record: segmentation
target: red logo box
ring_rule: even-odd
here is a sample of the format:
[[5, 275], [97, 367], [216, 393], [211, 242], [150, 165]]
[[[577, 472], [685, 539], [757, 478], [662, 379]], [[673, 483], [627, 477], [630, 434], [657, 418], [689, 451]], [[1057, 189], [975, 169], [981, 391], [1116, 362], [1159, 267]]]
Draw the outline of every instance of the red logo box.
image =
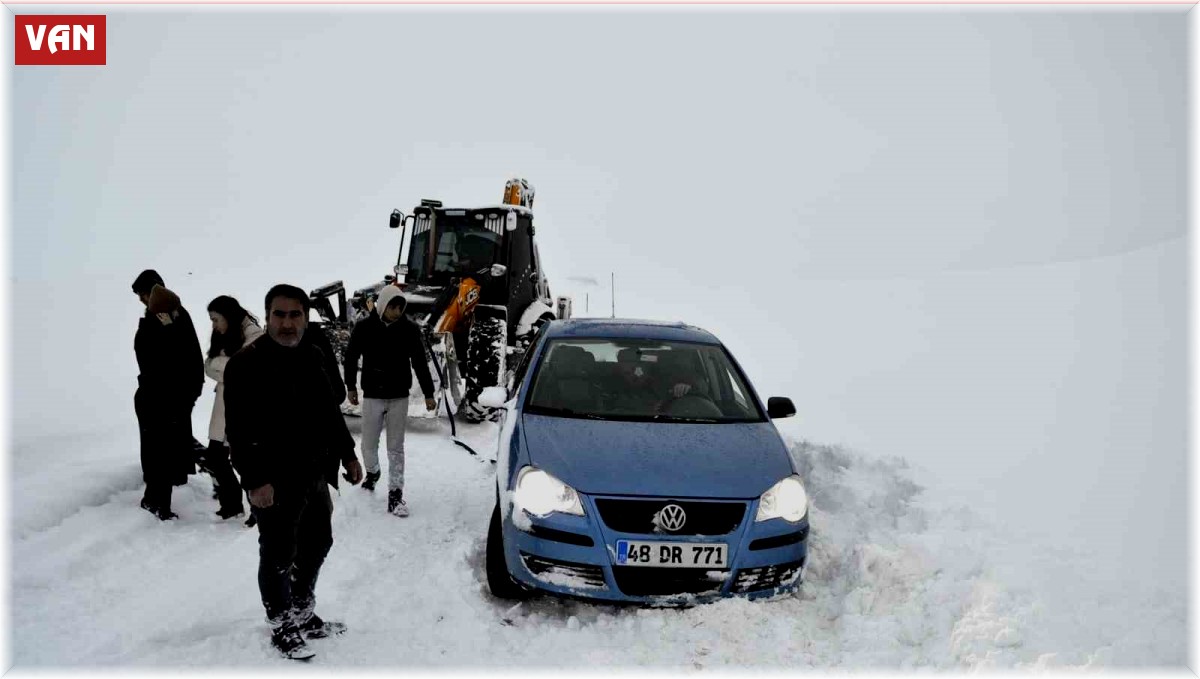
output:
[[15, 15], [15, 65], [106, 65], [106, 15]]

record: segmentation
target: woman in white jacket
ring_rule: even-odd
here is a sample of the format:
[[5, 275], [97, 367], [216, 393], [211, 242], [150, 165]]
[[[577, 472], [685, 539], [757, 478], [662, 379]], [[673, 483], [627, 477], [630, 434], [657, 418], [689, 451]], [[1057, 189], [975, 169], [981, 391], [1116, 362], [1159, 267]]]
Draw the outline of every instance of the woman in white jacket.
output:
[[236, 299], [223, 295], [212, 299], [207, 308], [213, 329], [210, 345], [205, 363], [205, 374], [216, 381], [215, 397], [209, 430], [210, 443], [202, 465], [213, 479], [215, 493], [220, 503], [220, 508], [217, 513], [223, 520], [243, 514], [242, 491], [231, 465], [229, 448], [225, 444], [224, 369], [230, 357], [262, 335], [263, 331], [254, 316], [240, 306]]

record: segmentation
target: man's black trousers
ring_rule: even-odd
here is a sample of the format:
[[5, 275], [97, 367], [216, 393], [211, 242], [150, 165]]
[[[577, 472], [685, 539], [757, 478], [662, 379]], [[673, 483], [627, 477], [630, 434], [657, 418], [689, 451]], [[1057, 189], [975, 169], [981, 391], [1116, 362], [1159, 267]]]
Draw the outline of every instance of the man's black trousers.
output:
[[332, 504], [326, 479], [321, 478], [309, 482], [274, 485], [274, 504], [268, 508], [252, 508], [259, 531], [260, 559], [258, 577], [261, 597], [269, 620], [275, 629], [290, 624], [301, 625], [311, 617], [315, 603], [314, 590], [321, 566], [332, 544], [331, 522]]

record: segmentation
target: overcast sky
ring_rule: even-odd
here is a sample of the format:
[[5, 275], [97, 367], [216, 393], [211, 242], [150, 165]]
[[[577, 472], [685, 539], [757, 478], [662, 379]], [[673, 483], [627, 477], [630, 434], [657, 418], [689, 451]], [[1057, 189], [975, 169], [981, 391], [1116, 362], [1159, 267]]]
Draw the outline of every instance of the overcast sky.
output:
[[1115, 551], [1131, 546], [1182, 585], [1186, 499], [1186, 25], [1182, 8], [1123, 11], [974, 10], [530, 8], [154, 9], [105, 8], [109, 29], [106, 67], [12, 67], [14, 437], [21, 440], [69, 429], [134, 427], [132, 336], [142, 309], [128, 288], [140, 269], [157, 268], [190, 308], [207, 347], [204, 306], [215, 294], [232, 293], [256, 311], [268, 285], [285, 280], [309, 288], [340, 278], [352, 289], [379, 279], [394, 263], [398, 236], [385, 227], [389, 212], [431, 197], [466, 206], [497, 203], [506, 178], [522, 175], [535, 184], [537, 236], [554, 293], [573, 295], [577, 312], [609, 313], [611, 272], [615, 272], [617, 315], [685, 320], [716, 332], [740, 360], [762, 396], [790, 395], [800, 415], [780, 425], [789, 434], [911, 460], [998, 519], [1094, 538]]

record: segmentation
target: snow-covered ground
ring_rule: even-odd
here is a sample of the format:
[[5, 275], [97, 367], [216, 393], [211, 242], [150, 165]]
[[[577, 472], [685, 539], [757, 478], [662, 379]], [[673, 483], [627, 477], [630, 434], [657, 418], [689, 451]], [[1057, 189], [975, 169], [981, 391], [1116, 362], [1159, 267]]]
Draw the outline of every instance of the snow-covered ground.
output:
[[[1182, 667], [1186, 662], [1186, 603], [1176, 592], [1158, 590], [1150, 581], [1121, 582], [1089, 577], [1091, 560], [1131, 557], [1090, 552], [1086, 545], [1038, 544], [1014, 526], [990, 525], [967, 509], [940, 501], [901, 459], [880, 460], [834, 446], [792, 441], [792, 450], [811, 491], [813, 535], [806, 583], [798, 594], [764, 602], [729, 600], [684, 610], [624, 608], [545, 598], [513, 606], [488, 595], [483, 576], [483, 536], [492, 503], [492, 466], [450, 443], [447, 422], [412, 419], [407, 440], [410, 519], [388, 516], [383, 494], [345, 487], [335, 497], [334, 544], [318, 584], [318, 610], [326, 617], [345, 621], [352, 630], [342, 638], [315, 642], [315, 665], [390, 667], [548, 667], [647, 666], [668, 669], [765, 667], [801, 669], [993, 669], [1094, 668], [1127, 666]], [[12, 658], [16, 666], [287, 666], [271, 648], [256, 585], [257, 531], [217, 519], [209, 479], [197, 475], [175, 493], [176, 522], [161, 523], [136, 506], [141, 492], [135, 428], [124, 428], [86, 438], [45, 438], [18, 445], [13, 463]], [[495, 424], [461, 429], [462, 438], [486, 455], [494, 451]], [[197, 407], [197, 432], [207, 411], [204, 399]]]
[[[576, 314], [685, 320], [725, 341], [761, 395], [791, 396], [799, 415], [778, 424], [792, 442], [814, 503], [810, 570], [800, 594], [772, 602], [727, 601], [686, 610], [644, 610], [541, 599], [513, 610], [489, 597], [481, 579], [482, 537], [491, 502], [490, 469], [448, 441], [445, 423], [414, 423], [409, 434], [411, 519], [386, 516], [383, 495], [346, 487], [335, 499], [335, 543], [318, 588], [322, 613], [352, 626], [348, 636], [319, 643], [316, 667], [514, 667], [640, 665], [679, 669], [761, 665], [789, 670], [1181, 667], [1187, 660], [1188, 355], [1187, 96], [1185, 56], [1198, 14], [1183, 7], [1110, 11], [836, 11], [823, 6], [711, 11], [455, 11], [373, 6], [315, 12], [90, 6], [108, 17], [107, 67], [11, 69], [11, 254], [0, 280], [10, 302], [10, 658], [19, 667], [291, 667], [270, 651], [255, 582], [256, 532], [216, 520], [209, 482], [197, 476], [175, 494], [180, 520], [163, 525], [141, 510], [132, 339], [142, 309], [128, 287], [140, 269], [155, 267], [192, 313], [202, 346], [208, 347], [207, 300], [229, 293], [260, 315], [264, 291], [282, 281], [309, 289], [340, 278], [353, 290], [391, 272], [399, 240], [383, 219], [428, 197], [456, 205], [494, 201], [507, 177], [526, 176], [538, 187], [538, 250], [556, 295], [573, 295]], [[499, 51], [524, 69], [515, 81], [483, 68]], [[211, 392], [195, 408], [194, 432], [206, 432]], [[464, 434], [482, 448], [497, 435], [490, 424]]]

